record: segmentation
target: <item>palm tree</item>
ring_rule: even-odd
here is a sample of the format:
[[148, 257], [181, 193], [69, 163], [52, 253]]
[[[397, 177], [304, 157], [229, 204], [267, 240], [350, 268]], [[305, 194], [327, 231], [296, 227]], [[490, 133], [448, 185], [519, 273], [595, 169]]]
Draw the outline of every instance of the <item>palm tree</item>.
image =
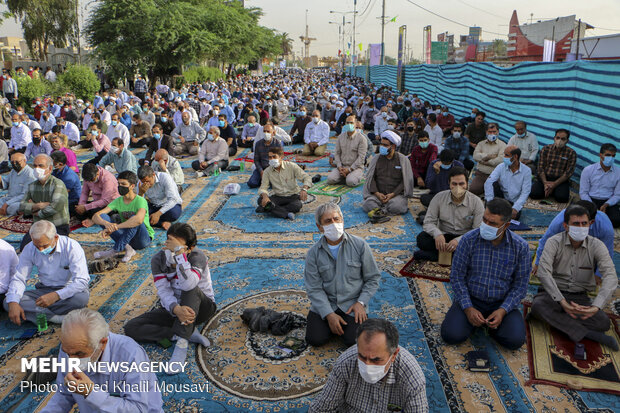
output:
[[282, 52], [282, 60], [283, 58], [291, 53], [293, 49], [293, 40], [290, 38], [288, 33], [284, 32], [280, 34], [280, 40]]

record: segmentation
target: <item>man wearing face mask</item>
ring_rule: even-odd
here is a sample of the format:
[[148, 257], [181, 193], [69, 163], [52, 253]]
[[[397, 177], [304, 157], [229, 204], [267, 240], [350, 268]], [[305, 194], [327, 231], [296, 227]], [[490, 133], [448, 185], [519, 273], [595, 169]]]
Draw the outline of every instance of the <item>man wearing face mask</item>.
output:
[[[18, 325], [27, 320], [36, 324], [37, 313], [42, 312], [46, 314], [48, 320], [53, 323], [60, 324], [65, 314], [72, 310], [85, 307], [89, 299], [89, 293], [88, 284], [90, 280], [85, 253], [78, 242], [58, 233], [54, 224], [46, 220], [39, 220], [32, 225], [29, 231], [29, 237], [33, 240], [25, 245], [19, 257], [19, 263], [16, 270], [11, 279], [4, 303], [4, 307], [9, 313], [9, 318], [13, 323]], [[33, 290], [26, 290], [26, 284], [31, 275], [34, 265], [38, 272], [38, 282]]]
[[487, 203], [480, 228], [471, 231], [462, 236], [453, 258], [450, 280], [454, 293], [454, 300], [441, 326], [441, 336], [447, 344], [458, 344], [466, 340], [473, 332], [476, 327], [488, 326], [491, 337], [504, 347], [511, 350], [515, 350], [521, 347], [525, 341], [525, 325], [520, 311], [521, 301], [526, 295], [531, 268], [531, 259], [528, 245], [526, 241], [508, 229], [512, 214], [512, 208], [509, 202], [503, 199], [495, 199]]
[[573, 149], [567, 146], [568, 141], [570, 137], [570, 132], [565, 129], [559, 129], [555, 131], [554, 143], [546, 146], [541, 150], [537, 167], [538, 173], [537, 179], [533, 182], [530, 197], [537, 200], [553, 196], [557, 202], [562, 203], [568, 202], [570, 198], [570, 180], [575, 170], [577, 155]]
[[42, 129], [36, 129], [32, 131], [32, 141], [27, 145], [26, 150], [24, 154], [28, 160], [35, 157], [36, 155], [43, 154], [50, 155], [53, 149], [50, 144], [46, 139], [42, 139]]
[[[28, 216], [32, 216], [34, 222], [45, 220], [52, 222], [55, 226], [57, 233], [61, 235], [69, 235], [69, 224], [68, 195], [67, 190], [63, 182], [52, 175], [53, 165], [52, 159], [48, 155], [40, 154], [35, 157], [33, 163], [35, 180], [28, 185], [28, 189], [20, 204], [19, 211]], [[30, 241], [30, 234], [28, 233], [23, 236], [20, 247], [21, 251]]]
[[425, 188], [425, 180], [430, 164], [437, 159], [437, 147], [431, 143], [426, 131], [420, 131], [417, 136], [418, 138], [418, 143], [413, 148], [409, 157], [414, 179], [414, 184], [419, 188]]
[[453, 115], [449, 111], [448, 106], [442, 106], [441, 112], [437, 117], [437, 125], [440, 127], [444, 134], [448, 134], [455, 124], [455, 120]]
[[98, 165], [104, 167], [108, 165], [113, 165], [117, 175], [124, 171], [130, 171], [137, 174], [137, 160], [132, 152], [125, 148], [124, 142], [119, 138], [114, 138], [109, 152], [99, 161]]
[[75, 123], [69, 121], [61, 118], [60, 118], [56, 120], [57, 124], [61, 128], [60, 133], [66, 135], [68, 139], [67, 146], [69, 147], [77, 145], [80, 141], [80, 133], [78, 128]]
[[82, 142], [82, 147], [86, 147], [91, 146], [96, 155], [95, 157], [86, 162], [87, 163], [97, 164], [110, 150], [111, 146], [111, 143], [109, 139], [100, 129], [99, 125], [95, 123], [90, 125], [90, 128], [87, 132], [87, 137]]
[[308, 156], [323, 156], [325, 153], [329, 139], [330, 130], [329, 125], [321, 119], [319, 110], [315, 110], [312, 114], [312, 122], [307, 125], [304, 134], [304, 140], [305, 144], [301, 155]]
[[338, 138], [336, 143], [335, 160], [336, 168], [331, 171], [327, 178], [328, 184], [335, 184], [344, 183], [348, 186], [354, 187], [359, 185], [364, 175], [364, 167], [367, 149], [367, 143], [366, 139], [361, 133], [356, 131], [355, 126], [356, 121], [355, 116], [349, 116], [344, 126], [342, 134]]
[[220, 171], [225, 170], [228, 166], [228, 147], [226, 143], [219, 135], [219, 127], [213, 126], [210, 129], [206, 139], [202, 144], [198, 156], [198, 160], [192, 162], [192, 167], [196, 172], [196, 177], [208, 176], [208, 175], [212, 174], [216, 166], [219, 167]]
[[75, 215], [75, 209], [79, 199], [82, 190], [79, 177], [76, 172], [71, 169], [67, 166], [67, 158], [64, 152], [59, 151], [55, 151], [50, 155], [54, 165], [54, 169], [52, 173], [53, 176], [59, 179], [64, 183], [68, 193], [68, 201], [69, 213], [71, 216]]
[[503, 157], [504, 151], [507, 145], [499, 139], [499, 125], [496, 123], [488, 123], [487, 130], [486, 140], [478, 142], [474, 151], [473, 157], [477, 164], [474, 177], [471, 181], [470, 187], [470, 191], [476, 195], [482, 195], [484, 192], [484, 185], [489, 176], [497, 166], [503, 162]]
[[322, 391], [313, 401], [309, 409], [309, 413], [334, 412], [385, 412], [392, 411], [424, 413], [429, 411], [426, 393], [426, 381], [422, 370], [413, 355], [404, 348], [399, 346], [399, 332], [391, 322], [381, 319], [368, 319], [357, 330], [357, 345], [353, 346], [340, 355], [334, 366]]
[[133, 117], [132, 125], [129, 132], [130, 134], [130, 147], [133, 148], [148, 147], [152, 138], [152, 134], [150, 125], [144, 120], [140, 118], [141, 114], [134, 114]]
[[527, 166], [532, 170], [532, 174], [536, 176], [536, 160], [539, 150], [537, 136], [527, 130], [527, 125], [525, 121], [520, 120], [515, 123], [515, 134], [509, 139], [508, 144], [509, 146], [514, 145], [518, 147], [521, 151], [521, 162]]
[[264, 170], [270, 165], [269, 158], [269, 151], [273, 148], [282, 148], [282, 142], [275, 138], [274, 128], [272, 124], [269, 123], [264, 126], [263, 133], [264, 138], [256, 142], [254, 149], [254, 162], [255, 168], [250, 178], [247, 183], [248, 187], [253, 188], [260, 187]]
[[227, 118], [225, 114], [221, 113], [218, 116], [218, 126], [220, 133], [220, 137], [227, 143], [229, 156], [235, 156], [238, 150], [237, 145], [237, 133], [234, 127], [229, 123]]
[[139, 166], [148, 165], [152, 162], [154, 153], [161, 149], [165, 149], [169, 153], [173, 153], [174, 149], [174, 143], [172, 137], [164, 133], [162, 125], [158, 124], [155, 124], [152, 129], [152, 134], [153, 138], [150, 142], [144, 158], [139, 160]]
[[1, 179], [1, 188], [8, 191], [4, 197], [0, 198], [0, 215], [4, 215], [13, 216], [17, 214], [21, 203], [28, 189], [29, 184], [35, 181], [34, 173], [31, 167], [27, 165], [25, 155], [19, 152], [16, 152], [11, 155], [11, 161], [12, 171], [7, 175], [3, 175]]
[[428, 207], [434, 196], [440, 192], [450, 189], [449, 180], [448, 176], [452, 168], [457, 167], [463, 167], [463, 164], [455, 159], [454, 153], [448, 149], [444, 149], [439, 155], [439, 159], [430, 162], [426, 174], [425, 183], [425, 187], [429, 189], [429, 193], [421, 195], [420, 200], [423, 206]]
[[199, 150], [199, 146], [203, 141], [207, 134], [205, 129], [201, 128], [198, 122], [191, 120], [191, 116], [189, 112], [183, 112], [182, 117], [182, 121], [174, 130], [171, 135], [174, 139], [178, 139], [178, 143], [175, 145], [174, 154], [177, 156], [183, 154], [196, 155]]
[[41, 110], [41, 118], [39, 121], [42, 130], [44, 134], [46, 134], [50, 133], [53, 127], [56, 126], [56, 121], [55, 117], [50, 114], [48, 110], [44, 108], [44, 109]]
[[375, 143], [379, 142], [381, 138], [381, 134], [388, 129], [388, 109], [385, 105], [375, 117], [374, 120], [374, 133], [370, 132], [368, 135], [371, 140]]
[[125, 148], [128, 148], [131, 142], [129, 131], [126, 126], [120, 123], [118, 113], [116, 113], [111, 116], [111, 123], [108, 129], [107, 134], [108, 138], [112, 141], [116, 138], [118, 138], [122, 141]]
[[449, 189], [438, 193], [431, 201], [424, 219], [423, 230], [417, 237], [416, 242], [419, 251], [414, 252], [414, 258], [422, 260], [438, 261], [438, 252], [446, 252], [453, 253], [456, 249], [461, 238], [464, 234], [480, 226], [484, 211], [484, 206], [480, 198], [468, 191], [467, 171], [461, 167], [453, 167], [448, 174]]
[[315, 213], [317, 227], [323, 235], [307, 253], [304, 274], [306, 288], [311, 304], [306, 331], [306, 343], [318, 347], [326, 344], [333, 334], [342, 337], [345, 345], [349, 347], [355, 343], [356, 332], [360, 324], [367, 319], [367, 306], [379, 287], [381, 276], [369, 245], [361, 238], [344, 232], [344, 222], [341, 210], [337, 204], [331, 202], [320, 206]]
[[462, 133], [463, 129], [462, 125], [457, 123], [453, 127], [446, 139], [444, 143], [444, 149], [449, 149], [454, 153], [457, 160], [461, 162], [468, 171], [472, 170], [474, 166], [472, 156], [469, 151], [469, 141]]
[[415, 128], [415, 119], [408, 119], [404, 122], [405, 124], [405, 130], [400, 134], [402, 141], [399, 150], [399, 152], [406, 156], [411, 155], [413, 148], [417, 145], [418, 141], [418, 135]]
[[[145, 350], [129, 337], [109, 332], [108, 324], [100, 313], [85, 308], [71, 312], [65, 316], [60, 335], [61, 348], [58, 357], [58, 364], [66, 365], [68, 358], [80, 358], [79, 371], [66, 372], [58, 371], [56, 383], [59, 389], [41, 411], [45, 413], [70, 411], [76, 403], [79, 411], [85, 413], [101, 412], [103, 406], [111, 412], [141, 412], [158, 413], [163, 412], [163, 402], [157, 386], [157, 378], [154, 372], [120, 372], [92, 371], [88, 369], [88, 363], [126, 363], [130, 366], [138, 366], [143, 363], [151, 363]], [[149, 391], [131, 391], [127, 390], [139, 387]]]
[[312, 117], [308, 112], [306, 106], [301, 106], [297, 115], [294, 123], [290, 131], [290, 135], [294, 138], [292, 138], [292, 144], [300, 144], [304, 142], [304, 133], [307, 125], [312, 121]]
[[473, 118], [473, 122], [470, 122], [466, 128], [464, 134], [468, 139], [470, 143], [470, 153], [473, 154], [476, 147], [478, 143], [484, 141], [486, 138], [487, 124], [485, 120], [486, 116], [484, 112], [480, 111], [476, 111], [475, 117]]
[[91, 218], [94, 214], [102, 209], [114, 200], [120, 196], [117, 189], [118, 183], [115, 177], [106, 169], [91, 163], [86, 163], [82, 170], [83, 185], [78, 204], [75, 208], [76, 215], [82, 222], [82, 226], [89, 227], [93, 225]]
[[[610, 327], [609, 317], [602, 310], [611, 299], [618, 285], [618, 280], [614, 264], [603, 242], [589, 235], [590, 218], [586, 209], [578, 205], [572, 205], [567, 208], [564, 214], [564, 232], [555, 235], [548, 239], [543, 250], [537, 274], [542, 284], [532, 303], [531, 314], [563, 332], [576, 343], [575, 354], [583, 353], [583, 346], [580, 342], [585, 338], [591, 339], [607, 346], [617, 352], [619, 348], [617, 341], [611, 336], [604, 334]], [[587, 293], [596, 293], [595, 268], [602, 274], [602, 282], [595, 297], [592, 301]]]
[[262, 129], [261, 125], [257, 123], [255, 115], [250, 115], [246, 124], [244, 126], [241, 135], [238, 140], [238, 147], [245, 148], [252, 148], [254, 144], [254, 140], [258, 134]]
[[362, 205], [363, 210], [368, 213], [374, 210], [389, 215], [398, 215], [405, 214], [408, 210], [408, 198], [412, 196], [414, 185], [412, 169], [408, 158], [396, 150], [401, 142], [400, 138], [395, 132], [387, 131], [382, 133], [378, 156], [374, 156], [370, 162], [366, 175], [366, 181], [363, 188], [364, 201]]
[[519, 220], [521, 211], [526, 202], [531, 190], [531, 182], [532, 178], [530, 169], [520, 162], [521, 150], [515, 146], [507, 146], [504, 152], [503, 163], [497, 166], [485, 183], [485, 200], [489, 201], [496, 197], [507, 199], [511, 204], [513, 208], [512, 219]]
[[12, 114], [12, 125], [10, 133], [11, 137], [8, 147], [9, 149], [9, 153], [18, 152], [24, 153], [26, 150], [28, 144], [32, 142], [32, 137], [30, 129], [25, 125], [21, 121], [21, 116], [17, 113]]
[[588, 166], [583, 170], [580, 180], [580, 199], [593, 202], [602, 212], [606, 213], [611, 221], [614, 228], [620, 228], [620, 168], [614, 167], [614, 161], [617, 151], [616, 146], [610, 143], [606, 143], [601, 146], [599, 155], [600, 159], [599, 162]]

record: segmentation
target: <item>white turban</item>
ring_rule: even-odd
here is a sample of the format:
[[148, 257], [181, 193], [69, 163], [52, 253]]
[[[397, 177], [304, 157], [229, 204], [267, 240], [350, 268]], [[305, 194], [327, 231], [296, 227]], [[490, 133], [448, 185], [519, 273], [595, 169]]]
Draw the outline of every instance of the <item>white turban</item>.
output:
[[396, 147], [399, 147], [401, 143], [401, 137], [397, 134], [394, 132], [390, 130], [386, 130], [381, 134], [381, 138], [387, 139], [388, 140], [392, 143], [396, 145]]

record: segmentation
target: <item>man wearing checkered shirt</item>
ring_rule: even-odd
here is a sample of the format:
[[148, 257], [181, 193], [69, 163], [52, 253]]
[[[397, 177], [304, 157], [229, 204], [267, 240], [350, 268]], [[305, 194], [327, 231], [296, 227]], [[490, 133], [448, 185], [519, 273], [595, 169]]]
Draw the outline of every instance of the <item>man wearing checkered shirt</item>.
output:
[[318, 413], [338, 412], [342, 413], [365, 412], [381, 412], [396, 411], [404, 413], [424, 413], [429, 411], [426, 393], [426, 382], [423, 373], [414, 356], [405, 349], [399, 346], [399, 332], [390, 321], [379, 319], [367, 319], [357, 330], [357, 344], [345, 351], [337, 360], [320, 395], [312, 403], [308, 412]]
[[488, 327], [489, 334], [501, 345], [514, 351], [525, 343], [525, 326], [522, 314], [519, 310], [521, 301], [526, 295], [531, 269], [531, 259], [528, 245], [525, 240], [508, 229], [512, 214], [512, 208], [508, 200], [497, 198], [488, 202], [483, 217], [483, 222], [480, 227], [469, 232], [462, 236], [454, 255], [450, 277], [450, 281], [454, 292], [453, 304], [447, 313], [441, 327], [441, 336], [447, 344], [458, 344], [466, 340], [472, 333], [476, 327]]

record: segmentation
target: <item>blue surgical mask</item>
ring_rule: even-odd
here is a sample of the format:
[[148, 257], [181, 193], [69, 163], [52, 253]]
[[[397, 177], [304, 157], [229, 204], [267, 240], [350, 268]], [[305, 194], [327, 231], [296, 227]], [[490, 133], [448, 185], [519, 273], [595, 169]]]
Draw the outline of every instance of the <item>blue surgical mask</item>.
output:
[[440, 165], [441, 169], [442, 169], [446, 170], [451, 168], [452, 166], [452, 164], [446, 165], [442, 163]]
[[442, 116], [444, 116], [444, 117], [448, 115], [448, 112], [442, 112]]
[[422, 141], [424, 142], [419, 142], [419, 146], [424, 149], [428, 148], [430, 142], [428, 141]]
[[379, 154], [382, 155], [388, 155], [389, 151], [389, 148], [382, 146], [380, 146], [379, 149]]
[[19, 122], [12, 122], [13, 126], [16, 127], [21, 123]]
[[225, 121], [221, 121], [220, 119], [219, 123], [219, 127], [224, 127], [225, 125]]
[[156, 140], [159, 140], [161, 137], [162, 136], [158, 133], [154, 133], [153, 136]]
[[209, 141], [213, 141], [214, 140], [214, 136], [212, 134], [208, 134], [207, 138], [208, 138]]
[[511, 158], [505, 158], [504, 156], [503, 161], [503, 163], [508, 167], [510, 167], [512, 165], [512, 161]]
[[480, 227], [480, 236], [484, 239], [488, 241], [492, 241], [498, 238], [499, 236], [499, 228], [493, 227], [483, 222]]
[[300, 116], [304, 117], [302, 116], [306, 116], [306, 111], [301, 111], [299, 112]]
[[607, 167], [611, 167], [613, 165], [614, 161], [614, 157], [612, 156], [605, 156], [603, 161], [603, 165]]
[[517, 137], [521, 138], [525, 138], [526, 137], [526, 133], [521, 133], [523, 134], [517, 134]]
[[40, 250], [40, 254], [41, 253], [45, 255], [48, 255], [53, 251], [55, 246], [53, 245], [52, 245], [42, 250]]
[[117, 126], [118, 122], [113, 120], [111, 122], [112, 127], [113, 126]]
[[343, 128], [343, 131], [346, 132], [352, 132], [356, 129], [355, 128], [353, 124], [345, 124]]
[[167, 123], [167, 117], [163, 117], [163, 116], [159, 119], [161, 119], [161, 121], [165, 123], [166, 121]]

